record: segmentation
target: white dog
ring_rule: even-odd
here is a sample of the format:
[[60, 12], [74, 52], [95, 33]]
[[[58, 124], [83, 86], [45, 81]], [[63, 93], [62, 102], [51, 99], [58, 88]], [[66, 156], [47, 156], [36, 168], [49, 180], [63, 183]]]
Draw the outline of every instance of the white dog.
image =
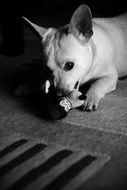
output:
[[[58, 95], [65, 95], [72, 91], [77, 83], [81, 85], [89, 81], [94, 79], [94, 80], [86, 94], [86, 98], [83, 105], [84, 109], [89, 111], [97, 109], [99, 100], [105, 96], [105, 94], [115, 90], [118, 78], [119, 77], [127, 74], [127, 13], [116, 17], [110, 18], [96, 18], [92, 19], [91, 11], [89, 7], [85, 5], [81, 5], [74, 13], [69, 24], [58, 29], [54, 28], [44, 28], [35, 24], [24, 18], [37, 32], [41, 38], [41, 42], [45, 48], [44, 48], [47, 59], [46, 63], [47, 67], [51, 70], [53, 77], [52, 82], [57, 91]], [[20, 92], [24, 91], [20, 87]], [[18, 89], [16, 91], [18, 94]]]

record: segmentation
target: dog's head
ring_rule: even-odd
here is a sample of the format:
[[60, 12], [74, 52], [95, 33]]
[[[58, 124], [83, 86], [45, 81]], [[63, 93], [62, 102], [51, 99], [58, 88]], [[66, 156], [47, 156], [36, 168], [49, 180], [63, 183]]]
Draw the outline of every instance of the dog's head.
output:
[[41, 41], [43, 45], [45, 54], [46, 56], [46, 65], [48, 66], [52, 73], [53, 77], [53, 84], [57, 91], [58, 95], [64, 95], [68, 93], [73, 90], [73, 89], [77, 83], [82, 83], [84, 78], [88, 73], [90, 69], [92, 62], [91, 48], [90, 43], [90, 39], [93, 33], [92, 30], [92, 19], [91, 12], [88, 6], [84, 5], [81, 5], [74, 13], [69, 24], [63, 27], [57, 29], [55, 28], [47, 28], [47, 29], [37, 25], [31, 22], [27, 19], [25, 17], [25, 19], [34, 29], [39, 35], [41, 37]]

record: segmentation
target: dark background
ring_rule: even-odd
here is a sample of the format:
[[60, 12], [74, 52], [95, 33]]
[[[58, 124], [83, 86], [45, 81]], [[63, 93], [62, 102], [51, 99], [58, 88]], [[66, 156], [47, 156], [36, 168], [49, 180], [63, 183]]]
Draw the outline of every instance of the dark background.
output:
[[86, 4], [91, 7], [93, 14], [93, 16], [96, 16], [96, 13], [98, 16], [98, 14], [106, 16], [112, 16], [126, 11], [127, 9], [126, 1], [124, 0], [119, 1], [117, 0], [37, 0], [31, 1], [23, 0], [11, 1], [3, 0], [5, 1], [1, 1], [0, 10], [1, 17], [5, 16], [8, 17], [14, 15], [23, 15], [27, 16], [36, 17], [41, 15], [46, 16], [57, 16], [62, 18], [66, 18], [71, 15], [72, 15], [72, 12], [81, 4]]
[[0, 2], [0, 52], [1, 54], [12, 55], [18, 55], [24, 53], [24, 43], [23, 38], [24, 32], [23, 34], [24, 25], [22, 22], [21, 16], [24, 16], [28, 18], [34, 22], [41, 25], [41, 26], [48, 27], [57, 27], [61, 25], [69, 23], [71, 17], [73, 13], [78, 6], [82, 4], [87, 4], [91, 9], [93, 17], [108, 17], [113, 16], [126, 12], [127, 8], [125, 0], [117, 1], [119, 0], [63, 0], [38, 0], [30, 1], [25, 0], [9, 1], [5, 0]]

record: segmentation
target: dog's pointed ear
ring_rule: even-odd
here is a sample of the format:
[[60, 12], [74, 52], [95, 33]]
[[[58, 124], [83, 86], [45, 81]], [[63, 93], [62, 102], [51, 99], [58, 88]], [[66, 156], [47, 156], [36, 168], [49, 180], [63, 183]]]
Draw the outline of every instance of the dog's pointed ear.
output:
[[47, 30], [47, 29], [36, 24], [35, 24], [29, 20], [25, 17], [22, 17], [23, 19], [31, 30], [37, 34], [40, 38], [44, 38], [42, 37], [46, 34]]
[[79, 39], [80, 41], [85, 42], [89, 40], [93, 33], [92, 28], [92, 16], [90, 8], [86, 5], [83, 5], [79, 6], [73, 14], [69, 25], [69, 33], [72, 33], [75, 37]]

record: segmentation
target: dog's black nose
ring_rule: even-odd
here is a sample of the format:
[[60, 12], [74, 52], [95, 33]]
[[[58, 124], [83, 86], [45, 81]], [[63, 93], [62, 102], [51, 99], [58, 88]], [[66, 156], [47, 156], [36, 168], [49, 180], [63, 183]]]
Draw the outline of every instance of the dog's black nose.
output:
[[62, 89], [57, 89], [56, 92], [58, 97], [65, 95], [64, 94]]

